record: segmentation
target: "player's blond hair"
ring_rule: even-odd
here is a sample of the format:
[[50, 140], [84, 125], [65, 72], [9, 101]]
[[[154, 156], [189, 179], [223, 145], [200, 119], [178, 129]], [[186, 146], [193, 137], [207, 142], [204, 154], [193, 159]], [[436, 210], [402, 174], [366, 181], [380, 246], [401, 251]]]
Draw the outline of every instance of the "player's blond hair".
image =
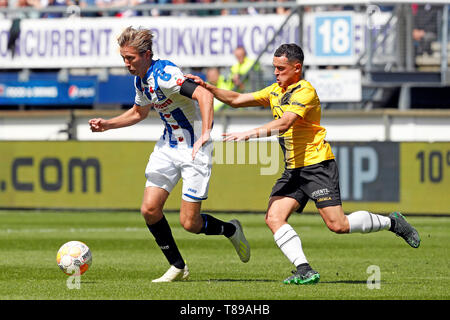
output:
[[151, 57], [153, 57], [152, 44], [153, 35], [151, 30], [140, 27], [140, 28], [136, 29], [130, 26], [125, 29], [118, 38], [118, 43], [120, 47], [128, 46], [133, 47], [141, 54], [145, 53], [149, 49], [151, 53]]

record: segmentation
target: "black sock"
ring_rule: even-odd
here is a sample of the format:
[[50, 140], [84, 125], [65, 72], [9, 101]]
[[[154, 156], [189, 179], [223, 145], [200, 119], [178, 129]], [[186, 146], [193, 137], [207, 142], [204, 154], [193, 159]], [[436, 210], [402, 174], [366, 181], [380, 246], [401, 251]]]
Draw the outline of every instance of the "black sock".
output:
[[395, 232], [395, 226], [396, 222], [395, 220], [391, 218], [390, 221], [391, 219], [391, 228], [390, 226], [389, 231]]
[[153, 235], [158, 245], [161, 249], [163, 253], [171, 266], [172, 265], [180, 269], [184, 269], [185, 263], [178, 249], [174, 239], [169, 225], [164, 215], [163, 218], [159, 221], [154, 224], [150, 225], [147, 224], [148, 229]]
[[302, 264], [301, 264], [296, 267], [298, 272], [303, 274], [307, 272], [308, 271], [312, 270], [311, 265], [310, 267], [309, 263], [304, 263]]
[[235, 232], [236, 231], [236, 227], [232, 224], [227, 222], [224, 222], [208, 214], [201, 214], [201, 215], [203, 219], [203, 226], [199, 233], [203, 233], [207, 235], [222, 235], [222, 234], [228, 237], [232, 236]]

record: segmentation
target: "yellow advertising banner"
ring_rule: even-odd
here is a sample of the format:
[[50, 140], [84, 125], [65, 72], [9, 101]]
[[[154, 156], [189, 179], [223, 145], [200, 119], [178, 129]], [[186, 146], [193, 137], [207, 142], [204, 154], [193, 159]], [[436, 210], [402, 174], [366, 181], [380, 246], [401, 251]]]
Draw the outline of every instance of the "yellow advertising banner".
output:
[[0, 149], [0, 207], [39, 208], [130, 208], [139, 207], [139, 203], [145, 181], [144, 172], [148, 157], [153, 148], [154, 143], [122, 142], [72, 142], [0, 142]]
[[401, 157], [400, 161], [401, 165], [400, 169], [401, 173], [401, 192], [400, 196], [405, 207], [412, 212], [431, 213], [450, 213], [450, 143], [401, 143]]
[[[24, 142], [2, 141], [0, 145], [0, 208], [106, 209], [139, 211], [145, 184], [144, 172], [149, 157], [156, 142], [79, 142], [75, 141], [55, 142]], [[339, 167], [341, 195], [345, 212], [364, 210], [380, 213], [399, 211], [410, 214], [450, 214], [450, 143], [385, 143], [381, 142], [361, 143], [340, 142], [332, 143]], [[283, 171], [284, 167], [283, 157], [277, 142], [221, 143], [216, 141], [208, 199], [203, 202], [203, 211], [218, 211], [265, 212], [272, 187]], [[165, 206], [165, 210], [178, 210], [181, 204], [181, 180], [170, 196]], [[305, 208], [305, 212], [318, 212], [311, 200]]]
[[[370, 201], [366, 201], [368, 194], [359, 201], [351, 200], [342, 202], [345, 213], [360, 210], [368, 210], [372, 212], [387, 213], [394, 211], [398, 211], [410, 214], [450, 214], [450, 142], [431, 143], [421, 142], [412, 142], [390, 143], [398, 147], [398, 160], [391, 156], [396, 152], [388, 147], [389, 143], [378, 142], [380, 143], [365, 143], [367, 147], [381, 146], [376, 154], [378, 171], [376, 175], [384, 179], [379, 179], [377, 188], [371, 183], [364, 184], [362, 188], [378, 197]], [[384, 201], [381, 193], [392, 194], [393, 201]], [[342, 169], [340, 173], [341, 183], [341, 192], [349, 183], [343, 182]], [[340, 167], [346, 163], [346, 159], [337, 157]], [[385, 162], [390, 162], [394, 164], [383, 169], [382, 167]], [[314, 210], [310, 203], [307, 209]], [[398, 182], [398, 189], [394, 186]], [[341, 143], [348, 146], [348, 143]]]
[[[149, 156], [153, 150], [155, 142], [69, 142], [0, 142], [0, 208], [36, 208], [113, 209], [140, 209], [145, 183], [145, 170]], [[279, 145], [272, 141], [259, 151], [256, 143], [250, 147], [246, 143], [230, 144], [218, 143], [215, 147], [212, 176], [210, 183], [209, 197], [204, 203], [203, 208], [212, 210], [264, 211], [273, 182], [280, 169]], [[176, 210], [180, 208], [182, 180], [170, 195], [165, 207], [169, 210]], [[266, 151], [273, 152], [275, 161], [271, 160]]]

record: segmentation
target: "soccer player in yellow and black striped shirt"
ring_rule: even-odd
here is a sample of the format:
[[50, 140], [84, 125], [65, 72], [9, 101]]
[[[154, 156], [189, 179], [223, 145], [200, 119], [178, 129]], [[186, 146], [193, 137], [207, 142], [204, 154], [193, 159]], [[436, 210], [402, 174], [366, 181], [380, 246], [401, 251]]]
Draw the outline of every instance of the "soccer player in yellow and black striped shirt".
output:
[[301, 241], [297, 233], [288, 223], [289, 216], [294, 212], [301, 212], [310, 198], [314, 201], [322, 218], [330, 230], [337, 233], [365, 233], [383, 230], [389, 230], [404, 238], [410, 246], [417, 248], [420, 243], [419, 234], [404, 218], [400, 213], [394, 212], [388, 217], [364, 211], [358, 211], [348, 215], [344, 214], [340, 197], [338, 169], [329, 143], [325, 140], [326, 129], [320, 125], [321, 115], [321, 107], [319, 97], [310, 83], [302, 78], [303, 58], [303, 50], [297, 44], [283, 44], [274, 52], [273, 63], [276, 83], [259, 91], [250, 93], [241, 93], [220, 89], [194, 76], [188, 76], [214, 94], [216, 98], [232, 107], [266, 106], [271, 108], [274, 120], [260, 127], [247, 131], [224, 134], [224, 141], [240, 141], [277, 134], [285, 159], [285, 171], [273, 187], [265, 219], [266, 223], [273, 233], [275, 242], [288, 259], [297, 267], [293, 275], [284, 280], [284, 283], [306, 284], [317, 283], [320, 278], [319, 273], [312, 269], [303, 253]]

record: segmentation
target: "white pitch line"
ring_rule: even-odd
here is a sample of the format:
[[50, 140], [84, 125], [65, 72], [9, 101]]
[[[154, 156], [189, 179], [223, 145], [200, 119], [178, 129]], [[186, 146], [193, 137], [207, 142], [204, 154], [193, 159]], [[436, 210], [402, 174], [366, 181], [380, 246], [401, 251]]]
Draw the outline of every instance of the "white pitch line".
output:
[[7, 228], [9, 229], [0, 229], [0, 234], [5, 233], [46, 233], [63, 232], [78, 233], [101, 232], [134, 232], [142, 230], [142, 228], [76, 228], [62, 229], [64, 228], [58, 229], [13, 229]]

